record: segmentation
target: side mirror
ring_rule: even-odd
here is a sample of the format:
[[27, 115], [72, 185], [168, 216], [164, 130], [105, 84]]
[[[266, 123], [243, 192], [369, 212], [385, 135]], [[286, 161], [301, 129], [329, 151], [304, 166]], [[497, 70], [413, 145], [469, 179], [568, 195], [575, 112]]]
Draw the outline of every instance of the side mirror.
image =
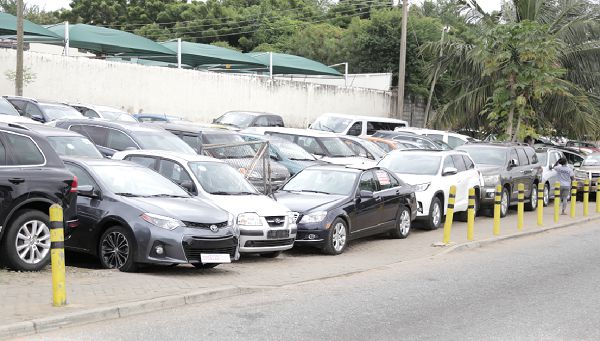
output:
[[518, 161], [515, 159], [511, 159], [509, 162], [509, 168], [513, 168], [518, 166]]
[[458, 173], [458, 170], [456, 168], [452, 167], [445, 167], [442, 172], [442, 176], [445, 176], [454, 175]]
[[100, 196], [100, 191], [94, 188], [94, 186], [90, 185], [81, 185], [83, 186], [78, 186], [78, 190], [77, 192], [79, 196], [89, 197], [90, 198], [99, 198]]
[[359, 198], [368, 199], [370, 199], [374, 197], [374, 193], [370, 191], [365, 190], [361, 190], [359, 193]]
[[43, 123], [45, 122], [44, 118], [40, 115], [31, 115], [31, 119], [35, 121]]
[[186, 190], [191, 193], [194, 193], [195, 191], [195, 187], [192, 181], [188, 180], [187, 180], [180, 182], [180, 186], [182, 187]]
[[576, 162], [572, 165], [577, 168], [582, 166], [582, 162]]

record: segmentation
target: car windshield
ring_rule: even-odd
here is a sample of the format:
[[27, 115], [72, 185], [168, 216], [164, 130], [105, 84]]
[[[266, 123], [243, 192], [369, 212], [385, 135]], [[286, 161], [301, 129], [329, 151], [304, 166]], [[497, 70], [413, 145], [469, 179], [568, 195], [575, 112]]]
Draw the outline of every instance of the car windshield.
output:
[[288, 182], [283, 188], [284, 191], [312, 192], [329, 194], [344, 195], [349, 195], [354, 189], [354, 184], [358, 173], [340, 170], [322, 169], [315, 169], [307, 168], [299, 173]]
[[433, 155], [417, 155], [419, 154], [400, 152], [402, 153], [396, 153], [388, 154], [384, 159], [379, 162], [379, 166], [387, 168], [395, 173], [405, 174], [426, 175], [436, 175], [439, 171], [441, 160], [441, 156]]
[[547, 153], [545, 152], [537, 152], [536, 155], [537, 153], [538, 162], [543, 165], [545, 165], [547, 162]]
[[103, 158], [102, 155], [91, 141], [85, 137], [81, 136], [48, 136], [47, 138], [55, 151], [62, 156], [73, 156], [95, 158]]
[[388, 153], [376, 144], [372, 142], [367, 140], [362, 140], [361, 145], [367, 149], [371, 154], [377, 158], [382, 158]]
[[137, 122], [137, 120], [128, 114], [123, 112], [111, 111], [100, 111], [101, 115], [102, 114], [103, 118], [110, 120], [114, 120], [130, 122]]
[[14, 116], [20, 116], [20, 115], [16, 109], [6, 100], [4, 98], [0, 98], [0, 114], [2, 114]]
[[166, 150], [167, 151], [180, 152], [188, 154], [195, 154], [195, 150], [178, 137], [168, 132], [160, 131], [153, 131], [151, 132], [135, 132], [134, 135], [142, 149]]
[[255, 188], [243, 177], [241, 173], [227, 164], [216, 162], [189, 162], [188, 165], [204, 190], [209, 193], [214, 194], [228, 195], [245, 194], [258, 194]]
[[340, 138], [334, 137], [321, 137], [319, 139], [324, 146], [329, 156], [334, 157], [351, 157], [356, 155]]
[[244, 112], [229, 112], [215, 120], [215, 123], [226, 125], [232, 125], [241, 128], [247, 128], [251, 123], [254, 117], [255, 116]]
[[341, 133], [344, 132], [352, 121], [351, 119], [335, 117], [331, 116], [322, 116], [315, 121], [310, 127], [312, 129], [325, 131], [337, 133]]
[[[242, 145], [219, 147], [204, 146], [204, 150], [212, 156], [219, 159], [254, 158], [255, 153], [254, 149], [248, 144]], [[203, 139], [207, 144], [214, 145], [229, 145], [247, 142], [242, 137], [236, 134], [221, 133], [213, 134], [207, 134], [203, 134]]]
[[588, 156], [585, 159], [582, 164], [584, 166], [599, 166], [600, 164], [600, 154], [592, 154]]
[[82, 114], [75, 109], [69, 106], [58, 105], [50, 104], [40, 104], [40, 106], [44, 111], [45, 114], [52, 120], [76, 118], [83, 118]]
[[480, 146], [477, 146], [469, 148], [465, 148], [462, 150], [466, 151], [477, 165], [503, 166], [506, 164], [506, 154], [505, 149], [501, 148], [487, 148]]
[[170, 180], [156, 172], [148, 168], [139, 166], [128, 166], [115, 164], [117, 165], [110, 165], [92, 166], [92, 168], [100, 179], [110, 191], [118, 195], [128, 196], [151, 197], [153, 196], [158, 197], [189, 197], [187, 192]]
[[281, 154], [287, 158], [293, 160], [302, 160], [311, 161], [316, 160], [314, 156], [307, 152], [306, 150], [295, 144], [284, 140], [271, 140], [270, 144], [276, 147]]

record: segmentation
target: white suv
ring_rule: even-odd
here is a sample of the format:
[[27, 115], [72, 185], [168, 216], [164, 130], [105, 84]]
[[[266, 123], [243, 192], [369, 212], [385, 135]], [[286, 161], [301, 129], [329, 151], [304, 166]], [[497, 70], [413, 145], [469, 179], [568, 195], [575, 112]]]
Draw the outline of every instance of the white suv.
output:
[[377, 164], [394, 172], [403, 181], [414, 186], [419, 210], [417, 218], [425, 221], [427, 229], [437, 229], [441, 224], [446, 213], [450, 186], [455, 185], [457, 189], [454, 212], [462, 212], [467, 210], [468, 204], [468, 194], [469, 188], [475, 188], [476, 194], [476, 210], [479, 206], [480, 190], [484, 184], [481, 174], [475, 167], [473, 161], [467, 153], [459, 151], [409, 150], [394, 150]]
[[260, 193], [235, 169], [223, 161], [200, 155], [179, 153], [164, 151], [133, 150], [120, 152], [114, 154], [113, 159], [128, 160], [148, 167], [158, 172], [187, 190], [192, 194], [209, 201], [236, 216], [236, 225], [240, 233], [240, 253], [257, 253], [265, 257], [277, 257], [281, 252], [293, 248], [297, 231], [296, 220], [298, 216], [282, 205], [270, 198]]

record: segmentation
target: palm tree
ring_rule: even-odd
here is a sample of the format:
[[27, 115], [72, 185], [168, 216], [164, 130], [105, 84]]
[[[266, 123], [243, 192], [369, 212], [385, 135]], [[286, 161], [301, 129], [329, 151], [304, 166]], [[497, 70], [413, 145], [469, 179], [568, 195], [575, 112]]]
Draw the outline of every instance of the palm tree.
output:
[[[459, 126], [480, 129], [501, 122], [506, 138], [517, 139], [521, 124], [525, 122], [535, 129], [552, 129], [558, 134], [565, 134], [578, 137], [600, 135], [600, 7], [588, 0], [518, 0], [506, 1], [499, 13], [485, 13], [475, 0], [462, 0], [463, 8], [457, 13], [480, 38], [469, 41], [458, 38], [450, 39], [442, 46], [432, 46], [443, 50], [443, 56], [438, 61], [445, 73], [453, 80], [452, 85], [443, 98], [449, 99], [437, 109], [436, 124], [447, 126]], [[532, 57], [531, 46], [500, 40], [518, 37], [517, 35], [494, 35], [510, 24], [521, 34], [528, 34], [527, 30], [537, 29], [541, 31], [528, 35], [544, 39], [533, 39], [548, 45], [538, 51], [541, 58]], [[505, 72], [509, 66], [514, 71], [516, 64], [517, 71], [521, 67], [533, 68], [545, 83], [539, 92], [540, 82], [532, 77], [528, 86], [519, 87], [524, 97], [513, 91], [514, 76], [522, 76], [521, 72]], [[499, 98], [511, 103], [504, 111], [498, 110]], [[496, 56], [505, 52], [511, 55], [503, 59]], [[501, 96], [503, 90], [508, 93], [506, 98]], [[500, 44], [503, 48], [502, 52], [497, 49]], [[540, 66], [540, 59], [546, 64]], [[523, 113], [532, 113], [529, 117]]]

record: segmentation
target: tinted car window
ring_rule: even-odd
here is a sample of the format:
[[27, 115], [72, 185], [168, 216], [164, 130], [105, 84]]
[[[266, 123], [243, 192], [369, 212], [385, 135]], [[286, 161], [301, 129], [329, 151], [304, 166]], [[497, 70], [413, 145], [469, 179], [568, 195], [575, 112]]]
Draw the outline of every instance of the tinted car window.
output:
[[376, 170], [375, 173], [376, 175], [376, 179], [380, 190], [388, 189], [394, 187], [398, 186], [398, 185], [397, 181], [392, 182], [393, 177], [387, 172], [383, 170]]
[[82, 136], [46, 136], [55, 151], [62, 156], [80, 156], [94, 158], [103, 158], [102, 154], [90, 140]]
[[530, 164], [536, 164], [538, 163], [538, 159], [536, 154], [534, 150], [531, 148], [524, 148], [525, 152], [529, 160]]
[[28, 137], [14, 134], [10, 133], [6, 133], [5, 135], [8, 142], [12, 147], [12, 149], [16, 151], [13, 155], [15, 165], [39, 165], [44, 164], [45, 161], [42, 153], [32, 139]]
[[31, 103], [27, 103], [25, 109], [25, 116], [30, 117], [30, 118], [34, 116], [39, 116], [43, 117], [43, 115], [42, 113], [35, 104]]
[[79, 187], [80, 186], [86, 186], [90, 185], [95, 187], [97, 186], [95, 182], [93, 180], [89, 173], [80, 167], [70, 163], [66, 163], [65, 165], [77, 178]]
[[6, 154], [6, 150], [4, 145], [0, 140], [0, 165], [7, 165]]
[[270, 132], [266, 132], [265, 134], [279, 137], [295, 143], [295, 136], [287, 134], [283, 134]]
[[357, 121], [350, 127], [347, 133], [347, 135], [358, 136], [362, 134], [362, 123], [361, 121]]
[[20, 100], [15, 100], [11, 99], [9, 101], [21, 115], [24, 115], [25, 113], [25, 109], [27, 102]]
[[436, 140], [443, 141], [443, 135], [437, 134], [426, 134], [426, 136], [432, 139]]
[[516, 150], [515, 149], [511, 149], [510, 154], [510, 160], [514, 160], [517, 164], [518, 165], [520, 165], [520, 163], [518, 155]]
[[459, 172], [466, 171], [467, 169], [467, 168], [464, 162], [462, 155], [452, 155], [452, 159], [454, 163], [455, 166]]
[[176, 135], [179, 137], [186, 143], [195, 150], [198, 150], [201, 144], [199, 138], [200, 137], [189, 135]]
[[369, 171], [367, 172], [366, 172], [361, 176], [359, 186], [359, 190], [362, 190], [374, 192], [377, 191], [377, 186], [376, 181], [374, 177], [373, 172]]
[[519, 148], [517, 151], [519, 162], [520, 165], [522, 166], [529, 165], [529, 160], [524, 150], [525, 149]]
[[299, 136], [296, 143], [302, 147], [309, 152], [316, 155], [326, 155], [325, 151], [322, 148], [319, 144], [316, 138], [312, 137], [304, 136]]
[[475, 167], [474, 163], [472, 161], [468, 156], [464, 155], [463, 156], [463, 160], [465, 164], [467, 170], [474, 169]]
[[91, 118], [99, 118], [99, 116], [95, 111], [90, 109], [87, 109], [82, 112], [82, 114], [85, 116]]
[[464, 144], [466, 142], [458, 138], [452, 136], [448, 136], [448, 145], [449, 145], [453, 148], [455, 148]]
[[267, 127], [269, 126], [269, 122], [266, 116], [260, 116], [253, 122], [253, 126], [260, 127]]
[[369, 155], [368, 151], [363, 147], [361, 145], [354, 141], [348, 140], [343, 140], [348, 147], [357, 155], [363, 157], [368, 157]]
[[154, 169], [154, 167], [156, 160], [155, 158], [143, 156], [136, 156], [130, 155], [125, 158], [125, 159], [149, 168]]
[[393, 130], [393, 128], [391, 128], [391, 126], [386, 123], [380, 122], [369, 121], [368, 123], [367, 121], [367, 135], [371, 135], [378, 131], [379, 130]]
[[10, 115], [15, 116], [21, 116], [12, 104], [3, 98], [0, 98], [0, 114]]
[[458, 169], [454, 163], [451, 156], [447, 156], [446, 158], [445, 156], [443, 167], [442, 169], [445, 169], [449, 167], [456, 168]]
[[117, 150], [121, 151], [130, 148], [138, 149], [137, 145], [133, 141], [129, 136], [122, 132], [113, 129], [109, 129], [108, 131], [106, 147]]
[[106, 146], [107, 129], [102, 127], [82, 125], [72, 125], [69, 129], [77, 132], [89, 138], [93, 142], [97, 145]]
[[182, 166], [175, 162], [168, 160], [161, 159], [159, 162], [159, 168], [158, 172], [162, 175], [166, 177], [179, 185], [185, 181], [190, 181], [192, 180], [188, 173]]

